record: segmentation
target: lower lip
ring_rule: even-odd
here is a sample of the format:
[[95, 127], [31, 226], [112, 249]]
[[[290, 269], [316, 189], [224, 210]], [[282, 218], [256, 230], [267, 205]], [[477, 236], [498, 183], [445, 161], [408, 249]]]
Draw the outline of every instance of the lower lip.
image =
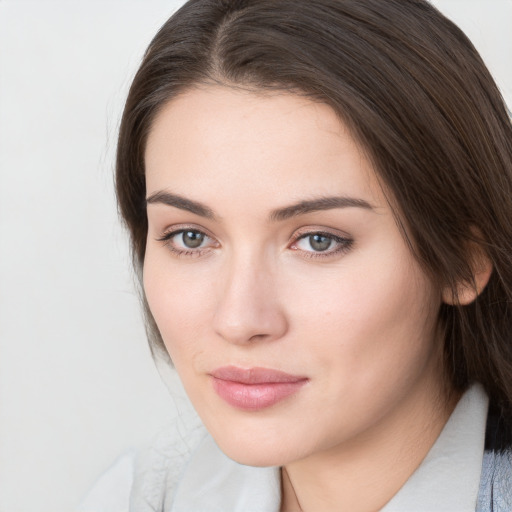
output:
[[220, 397], [229, 404], [237, 408], [245, 410], [259, 410], [270, 407], [298, 392], [303, 385], [307, 382], [307, 379], [291, 382], [248, 384], [232, 381], [220, 379], [213, 377], [213, 385], [215, 390]]

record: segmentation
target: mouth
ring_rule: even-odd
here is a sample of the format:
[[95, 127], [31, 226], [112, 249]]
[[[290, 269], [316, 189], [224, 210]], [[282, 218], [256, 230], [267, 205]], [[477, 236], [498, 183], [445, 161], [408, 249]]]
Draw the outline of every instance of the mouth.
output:
[[309, 379], [305, 377], [288, 374], [277, 370], [264, 368], [256, 368], [244, 369], [232, 366], [225, 366], [217, 369], [210, 373], [214, 389], [221, 398], [230, 405], [238, 409], [254, 411], [268, 408], [297, 393]]

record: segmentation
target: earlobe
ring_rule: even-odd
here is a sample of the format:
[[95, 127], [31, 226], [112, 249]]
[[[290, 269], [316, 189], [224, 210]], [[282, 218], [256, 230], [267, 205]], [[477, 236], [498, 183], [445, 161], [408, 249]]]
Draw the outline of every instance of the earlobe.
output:
[[493, 268], [492, 262], [479, 244], [472, 242], [472, 248], [470, 256], [472, 261], [472, 282], [463, 281], [457, 284], [456, 291], [456, 295], [452, 288], [448, 286], [444, 287], [442, 291], [442, 298], [443, 302], [449, 305], [467, 305], [473, 302], [485, 288], [491, 276]]

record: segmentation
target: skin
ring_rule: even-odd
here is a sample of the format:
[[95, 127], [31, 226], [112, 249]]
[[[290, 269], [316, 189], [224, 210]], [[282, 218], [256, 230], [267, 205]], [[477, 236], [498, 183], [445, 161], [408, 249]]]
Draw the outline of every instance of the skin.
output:
[[[263, 94], [211, 85], [190, 89], [164, 106], [152, 126], [146, 150], [148, 234], [144, 270], [144, 286], [149, 306], [189, 397], [222, 451], [242, 464], [284, 466], [282, 511], [376, 511], [386, 504], [419, 465], [441, 431], [455, 404], [446, 398], [441, 346], [436, 325], [443, 292], [435, 289], [405, 244], [373, 168], [344, 125], [329, 107], [290, 93]], [[273, 406], [254, 411], [241, 410], [225, 402], [214, 390], [210, 372], [225, 365], [272, 368], [309, 379], [298, 392]], [[290, 212], [289, 205], [334, 196], [355, 200], [317, 211]], [[195, 248], [179, 229], [206, 235]], [[308, 235], [322, 232], [325, 250], [320, 252]], [[203, 206], [203, 210], [193, 208], [183, 198]], [[172, 201], [162, 200], [162, 194], [173, 194]]]

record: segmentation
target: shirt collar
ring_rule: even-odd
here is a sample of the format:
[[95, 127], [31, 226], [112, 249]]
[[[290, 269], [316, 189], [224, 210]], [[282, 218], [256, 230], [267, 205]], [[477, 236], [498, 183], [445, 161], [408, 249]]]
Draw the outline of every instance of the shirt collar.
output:
[[483, 457], [488, 404], [488, 399], [481, 385], [475, 383], [461, 398], [437, 440], [421, 464], [401, 489], [380, 512], [433, 512], [474, 512], [476, 505], [479, 488]]
[[210, 512], [279, 512], [281, 497], [280, 468], [252, 467], [239, 464], [228, 458], [217, 446], [211, 437], [207, 436], [193, 454], [177, 487], [170, 512], [189, 512], [193, 511]]
[[[437, 440], [419, 467], [381, 512], [455, 512], [474, 512], [478, 494], [482, 463], [488, 403], [488, 399], [481, 385], [475, 384], [463, 395]], [[211, 437], [207, 436], [192, 455], [179, 483], [169, 512], [188, 512], [192, 511], [213, 512], [279, 512], [281, 499], [280, 468], [260, 468], [241, 465], [233, 461], [221, 452]]]

